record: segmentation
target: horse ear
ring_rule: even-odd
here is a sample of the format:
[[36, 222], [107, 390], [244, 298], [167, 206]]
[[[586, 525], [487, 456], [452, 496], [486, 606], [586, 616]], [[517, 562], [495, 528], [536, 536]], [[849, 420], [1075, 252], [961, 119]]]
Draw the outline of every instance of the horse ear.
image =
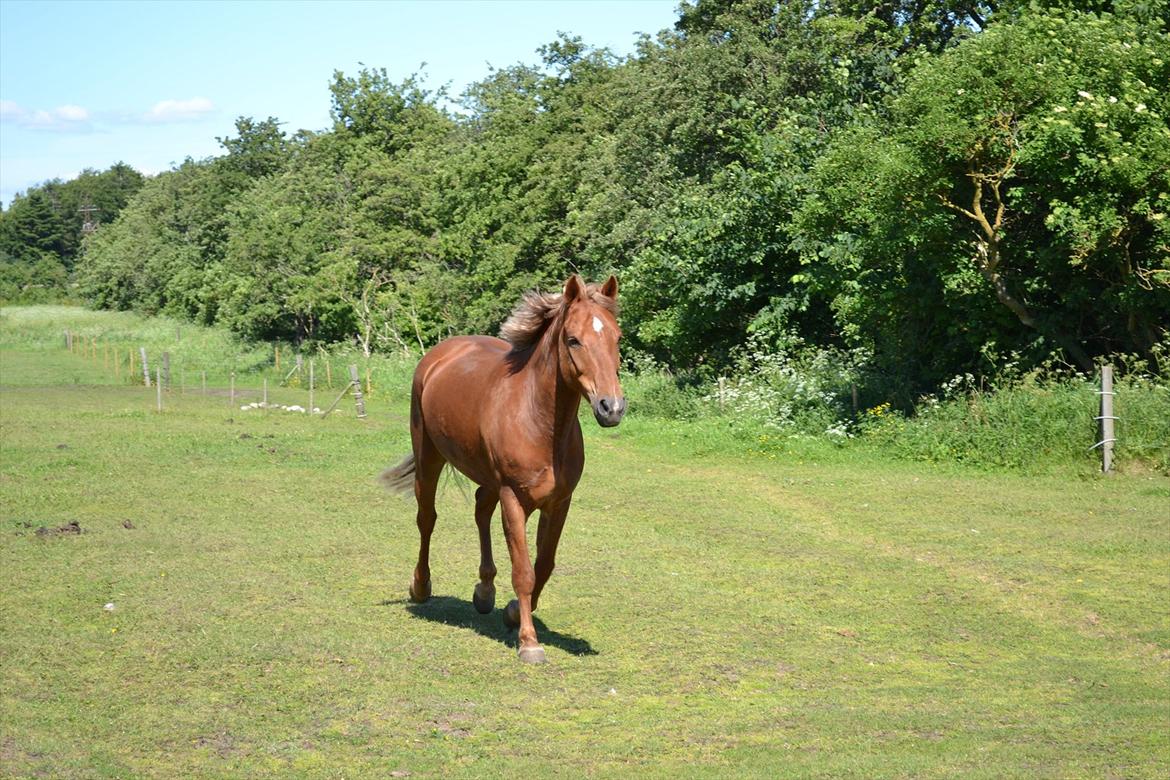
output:
[[566, 305], [572, 303], [579, 298], [583, 296], [584, 292], [581, 282], [578, 276], [574, 274], [566, 281], [563, 291], [563, 300]]
[[608, 279], [602, 286], [600, 291], [602, 295], [612, 299], [616, 299], [618, 292], [618, 282], [615, 276], [611, 275]]

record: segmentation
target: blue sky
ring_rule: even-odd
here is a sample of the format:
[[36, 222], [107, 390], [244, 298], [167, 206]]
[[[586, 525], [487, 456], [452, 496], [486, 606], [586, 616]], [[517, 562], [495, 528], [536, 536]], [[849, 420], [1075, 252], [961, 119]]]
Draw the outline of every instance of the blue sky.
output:
[[464, 0], [339, 2], [255, 0], [228, 3], [211, 0], [137, 2], [0, 0], [0, 198], [6, 206], [17, 192], [52, 177], [71, 178], [87, 167], [102, 169], [121, 160], [148, 174], [165, 170], [188, 156], [199, 158], [218, 153], [217, 137], [232, 135], [236, 116], [278, 117], [288, 130], [328, 127], [329, 85], [334, 69], [355, 73], [361, 66], [382, 67], [397, 81], [424, 67], [429, 87], [450, 83], [455, 94], [496, 67], [537, 61], [536, 48], [564, 31], [621, 54], [631, 54], [639, 32], [652, 34], [675, 23], [677, 0]]

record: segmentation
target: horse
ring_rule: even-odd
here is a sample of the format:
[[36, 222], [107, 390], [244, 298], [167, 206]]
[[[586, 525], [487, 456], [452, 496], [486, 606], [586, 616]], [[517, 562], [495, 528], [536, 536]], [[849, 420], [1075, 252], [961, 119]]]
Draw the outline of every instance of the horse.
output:
[[[582, 397], [588, 400], [599, 426], [618, 426], [627, 408], [619, 378], [618, 282], [613, 275], [603, 284], [588, 284], [575, 273], [566, 280], [560, 293], [527, 292], [500, 329], [500, 338], [461, 335], [441, 342], [424, 355], [413, 374], [410, 423], [412, 453], [381, 475], [390, 490], [415, 494], [420, 547], [408, 595], [418, 604], [430, 598], [429, 544], [436, 520], [435, 493], [441, 470], [448, 464], [477, 484], [474, 514], [480, 541], [479, 581], [473, 591], [473, 605], [481, 615], [494, 610], [496, 567], [492, 558], [490, 525], [498, 503], [512, 567], [512, 583], [516, 598], [507, 605], [502, 616], [508, 628], [518, 628], [518, 657], [525, 663], [545, 662], [531, 616], [554, 568], [556, 552], [573, 495], [584, 468], [584, 448], [578, 412]], [[527, 519], [539, 510], [535, 568], [530, 561], [526, 535]]]

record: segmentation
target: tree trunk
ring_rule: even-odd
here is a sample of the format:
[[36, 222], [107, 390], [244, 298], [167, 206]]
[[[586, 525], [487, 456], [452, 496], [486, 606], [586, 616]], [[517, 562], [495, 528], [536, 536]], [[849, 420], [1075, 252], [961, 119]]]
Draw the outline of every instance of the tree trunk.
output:
[[1040, 323], [1024, 303], [1012, 295], [1002, 277], [998, 272], [999, 254], [998, 241], [988, 242], [981, 239], [977, 244], [978, 254], [976, 264], [981, 274], [992, 286], [999, 301], [1016, 315], [1022, 324], [1040, 333], [1058, 344], [1073, 360], [1081, 370], [1090, 371], [1094, 368], [1092, 361], [1076, 340]]

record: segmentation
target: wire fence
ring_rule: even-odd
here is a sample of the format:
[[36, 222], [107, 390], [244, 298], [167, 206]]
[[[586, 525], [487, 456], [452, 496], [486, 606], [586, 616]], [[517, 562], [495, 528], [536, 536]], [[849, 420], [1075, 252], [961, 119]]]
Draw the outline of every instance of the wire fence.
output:
[[[64, 330], [63, 346], [70, 353], [85, 360], [118, 384], [135, 385], [153, 389], [157, 411], [162, 411], [172, 395], [197, 395], [225, 398], [230, 408], [286, 411], [324, 417], [346, 406], [345, 401], [350, 398], [357, 418], [367, 417], [365, 400], [376, 392], [374, 378], [379, 371], [368, 359], [364, 365], [322, 351], [317, 357], [310, 357], [280, 344], [271, 345], [270, 359], [257, 358], [255, 351], [227, 359], [205, 353], [175, 357], [173, 349], [135, 345], [119, 340]], [[381, 367], [380, 374], [401, 381], [400, 364]], [[181, 331], [176, 330], [175, 343], [181, 342]]]

